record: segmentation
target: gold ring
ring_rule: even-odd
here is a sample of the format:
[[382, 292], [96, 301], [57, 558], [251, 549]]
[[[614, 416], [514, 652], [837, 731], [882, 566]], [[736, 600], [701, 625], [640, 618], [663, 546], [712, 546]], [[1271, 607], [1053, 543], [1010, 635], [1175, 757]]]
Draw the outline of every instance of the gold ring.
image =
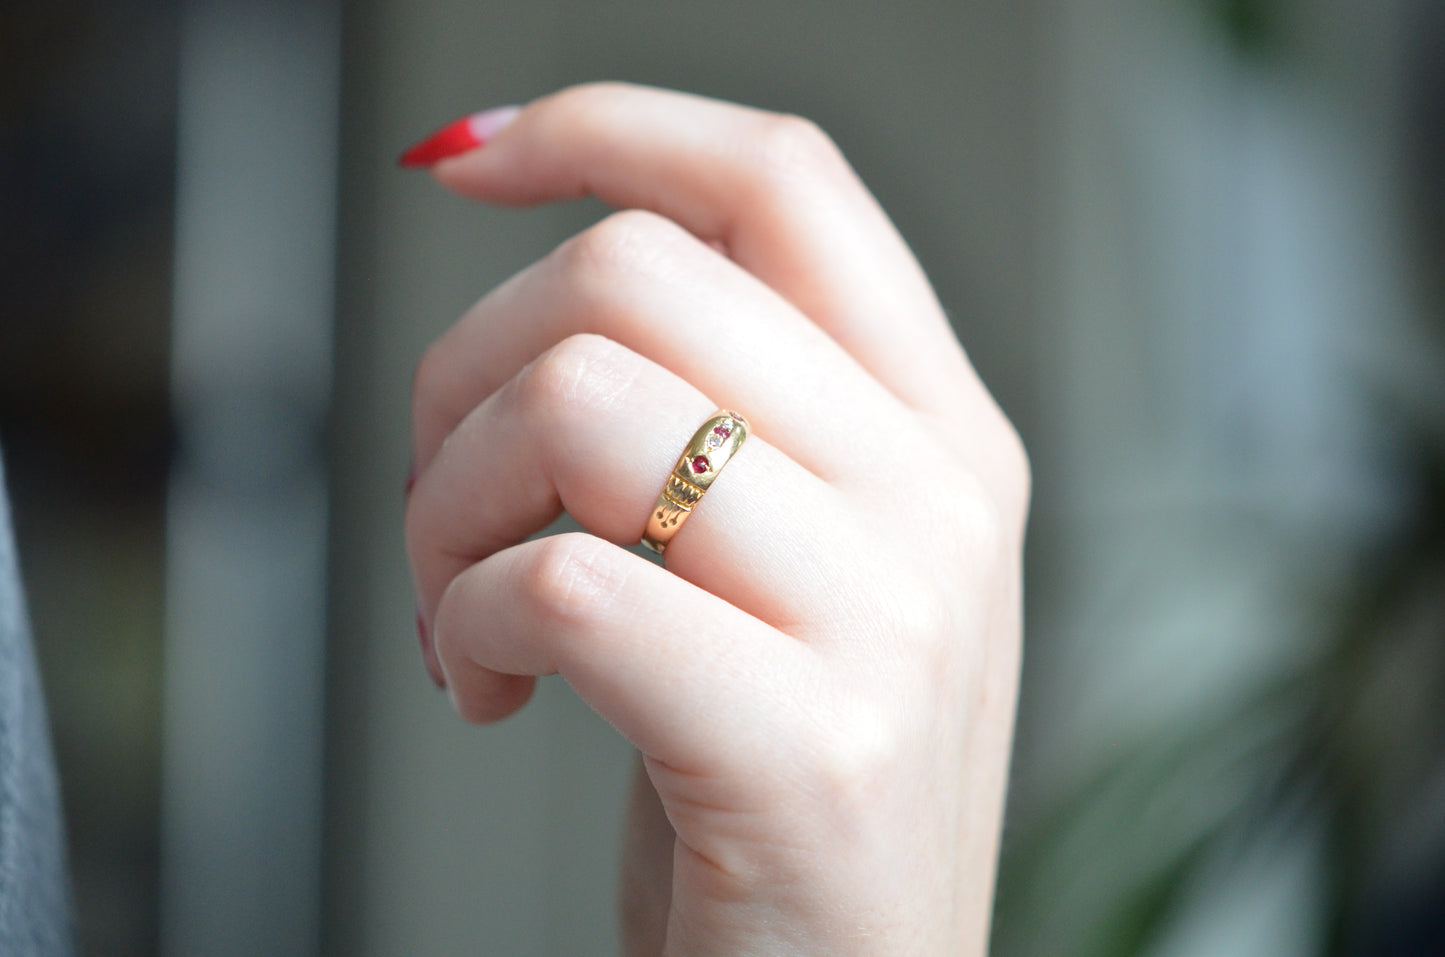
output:
[[645, 546], [661, 554], [726, 464], [736, 453], [748, 435], [748, 423], [744, 417], [733, 411], [719, 410], [698, 429], [678, 459], [650, 515], [642, 541]]

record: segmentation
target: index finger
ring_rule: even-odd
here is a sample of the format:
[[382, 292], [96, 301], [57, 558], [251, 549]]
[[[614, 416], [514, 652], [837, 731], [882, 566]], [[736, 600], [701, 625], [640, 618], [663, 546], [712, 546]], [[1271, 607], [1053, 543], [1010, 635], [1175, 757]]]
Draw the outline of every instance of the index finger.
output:
[[732, 258], [799, 308], [907, 404], [929, 412], [957, 408], [960, 382], [977, 398], [982, 391], [920, 267], [890, 221], [826, 135], [806, 120], [689, 95], [608, 82], [574, 87], [530, 103], [481, 148], [438, 162], [433, 172], [442, 184], [472, 198], [507, 205], [530, 205], [591, 195], [619, 208], [645, 208], [666, 216], [705, 240], [720, 243]]

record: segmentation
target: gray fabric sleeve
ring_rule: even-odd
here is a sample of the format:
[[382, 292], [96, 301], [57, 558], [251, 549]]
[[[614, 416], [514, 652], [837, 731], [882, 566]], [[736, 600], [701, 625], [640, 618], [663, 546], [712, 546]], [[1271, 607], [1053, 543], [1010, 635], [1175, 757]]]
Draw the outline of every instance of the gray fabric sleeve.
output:
[[0, 460], [0, 955], [11, 957], [66, 957], [73, 953], [73, 926], [59, 794], [46, 717], [23, 597], [7, 499], [4, 493], [4, 468]]

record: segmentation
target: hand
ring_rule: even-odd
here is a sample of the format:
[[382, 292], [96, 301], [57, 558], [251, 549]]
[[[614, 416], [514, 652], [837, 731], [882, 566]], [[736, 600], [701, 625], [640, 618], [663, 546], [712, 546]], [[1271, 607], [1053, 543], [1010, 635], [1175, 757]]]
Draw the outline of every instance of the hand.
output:
[[[433, 166], [442, 185], [481, 201], [524, 206], [592, 194], [621, 209], [487, 295], [428, 351], [418, 368], [413, 413], [418, 480], [408, 502], [407, 536], [431, 658], [463, 718], [494, 722], [524, 705], [537, 675], [557, 673], [641, 752], [623, 872], [623, 924], [628, 954], [980, 954], [985, 953], [1020, 652], [1020, 562], [1029, 473], [1019, 440], [969, 365], [916, 261], [831, 142], [806, 120], [620, 84], [569, 89], [526, 106], [483, 146]], [[664, 481], [695, 429], [720, 406], [747, 415], [753, 432], [667, 548], [665, 569], [620, 547], [638, 542]], [[524, 542], [565, 510], [587, 531]]]

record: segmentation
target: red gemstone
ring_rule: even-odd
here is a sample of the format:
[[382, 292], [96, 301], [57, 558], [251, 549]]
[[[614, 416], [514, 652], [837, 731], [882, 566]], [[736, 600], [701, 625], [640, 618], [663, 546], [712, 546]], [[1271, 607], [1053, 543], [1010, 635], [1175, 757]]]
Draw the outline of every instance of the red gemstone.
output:
[[706, 456], [698, 455], [692, 459], [690, 464], [694, 473], [700, 474], [707, 471], [709, 467], [709, 462]]
[[731, 430], [727, 425], [718, 425], [711, 431], [725, 439], [730, 436]]

